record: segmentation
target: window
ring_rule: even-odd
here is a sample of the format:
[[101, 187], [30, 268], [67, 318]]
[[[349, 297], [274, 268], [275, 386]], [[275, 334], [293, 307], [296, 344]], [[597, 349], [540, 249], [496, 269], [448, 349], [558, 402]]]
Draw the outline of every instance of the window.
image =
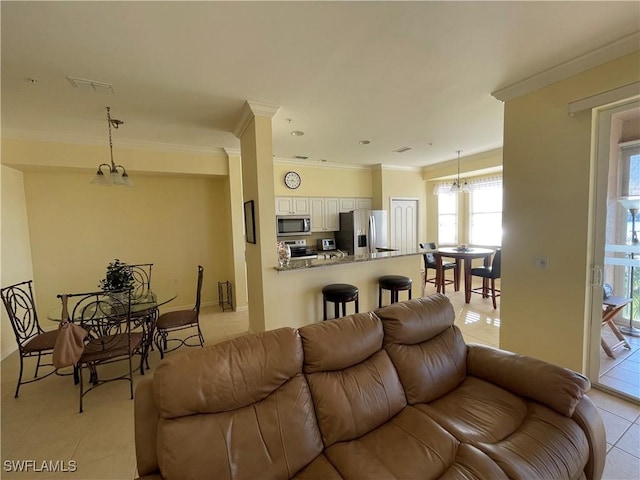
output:
[[457, 244], [457, 238], [458, 224], [457, 220], [458, 212], [458, 193], [447, 193], [438, 193], [438, 243], [442, 245], [451, 244]]
[[621, 172], [621, 179], [620, 196], [640, 196], [640, 145], [636, 142], [630, 142], [620, 146]]
[[[620, 145], [619, 159], [620, 163], [619, 191], [620, 197], [620, 201], [626, 209], [637, 208], [640, 203], [640, 144], [636, 141]], [[625, 224], [626, 228], [626, 235], [623, 236], [627, 242], [633, 242], [633, 230], [634, 222], [637, 226], [637, 212], [636, 215], [636, 222], [633, 221], [631, 211], [627, 210], [626, 214], [627, 216]]]
[[486, 178], [471, 182], [471, 187], [469, 207], [469, 217], [470, 227], [469, 243], [473, 245], [496, 246], [500, 246], [502, 238], [502, 179], [498, 177], [496, 178]]

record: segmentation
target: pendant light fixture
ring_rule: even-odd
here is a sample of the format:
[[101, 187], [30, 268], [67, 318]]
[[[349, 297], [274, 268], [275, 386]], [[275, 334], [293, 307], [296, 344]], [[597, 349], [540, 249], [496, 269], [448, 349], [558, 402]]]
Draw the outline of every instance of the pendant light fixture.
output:
[[[121, 165], [116, 165], [113, 159], [112, 134], [112, 127], [116, 129], [125, 122], [112, 118], [110, 114], [110, 107], [107, 106], [108, 133], [110, 153], [110, 165], [106, 163], [100, 164], [93, 180], [91, 183], [96, 185], [103, 186], [119, 185], [122, 186], [134, 186], [133, 182], [128, 175], [125, 168]], [[103, 167], [107, 167], [108, 175], [103, 171]]]
[[462, 183], [460, 177], [460, 155], [463, 150], [457, 150], [457, 179], [453, 183], [450, 189], [450, 192], [455, 193], [459, 193], [461, 192], [468, 193], [470, 190], [469, 186], [466, 180]]

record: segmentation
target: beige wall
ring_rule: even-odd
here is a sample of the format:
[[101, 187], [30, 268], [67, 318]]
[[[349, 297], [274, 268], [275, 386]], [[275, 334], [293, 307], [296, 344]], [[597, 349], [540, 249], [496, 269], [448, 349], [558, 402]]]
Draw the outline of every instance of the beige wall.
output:
[[[505, 109], [504, 158], [503, 180], [504, 184], [502, 289], [500, 347], [530, 355], [580, 371], [586, 370], [589, 323], [590, 284], [589, 240], [592, 127], [591, 112], [587, 111], [569, 117], [567, 103], [640, 80], [639, 56], [637, 52], [506, 103]], [[549, 267], [546, 271], [533, 268], [534, 256], [546, 256], [549, 260]]]
[[[2, 138], [2, 171], [21, 171], [24, 181], [24, 221], [29, 223], [28, 236], [19, 240], [33, 258], [33, 272], [19, 272], [15, 281], [31, 278], [35, 281], [38, 307], [42, 319], [51, 308], [57, 308], [56, 294], [66, 291], [84, 291], [96, 288], [108, 262], [116, 258], [133, 263], [154, 262], [153, 285], [158, 288], [175, 290], [179, 297], [164, 308], [192, 307], [195, 297], [196, 266], [201, 263], [205, 268], [203, 303], [218, 303], [217, 281], [234, 280], [234, 273], [229, 259], [233, 257], [227, 155], [192, 152], [164, 152], [114, 147], [116, 162], [125, 164], [136, 185], [132, 188], [94, 186], [89, 183], [98, 164], [108, 159], [108, 150], [104, 146], [67, 144]], [[4, 208], [14, 215], [20, 206], [18, 193], [11, 193], [12, 202], [4, 200], [11, 190], [3, 186], [3, 225], [10, 219]], [[14, 260], [13, 248], [6, 241], [2, 246], [2, 257]], [[2, 285], [8, 284], [7, 274], [16, 270], [2, 264]]]
[[[275, 163], [273, 168], [275, 184], [274, 189], [275, 196], [297, 196], [344, 197], [372, 197], [372, 175], [370, 168], [358, 167], [345, 167], [326, 165], [313, 166], [309, 165], [296, 165], [285, 163]], [[293, 169], [301, 175], [302, 183], [298, 189], [292, 190], [286, 187], [283, 180], [285, 173]]]
[[152, 284], [155, 288], [176, 291], [179, 295], [167, 308], [190, 307], [194, 304], [197, 264], [204, 265], [203, 303], [217, 303], [217, 282], [232, 279], [227, 260], [230, 250], [228, 204], [224, 179], [189, 177], [168, 177], [136, 175], [136, 188], [99, 187], [89, 184], [86, 174], [60, 171], [25, 171], [25, 186], [33, 260], [38, 305], [45, 314], [57, 306], [56, 293], [97, 290], [97, 283], [104, 275], [106, 265], [115, 258], [131, 263], [154, 263]]
[[[33, 273], [27, 210], [24, 188], [23, 172], [4, 166], [0, 166], [1, 210], [0, 235], [0, 270], [1, 274], [0, 283], [2, 287], [23, 281], [33, 279]], [[3, 306], [0, 306], [0, 357], [4, 358], [10, 353], [18, 349], [14, 334]]]

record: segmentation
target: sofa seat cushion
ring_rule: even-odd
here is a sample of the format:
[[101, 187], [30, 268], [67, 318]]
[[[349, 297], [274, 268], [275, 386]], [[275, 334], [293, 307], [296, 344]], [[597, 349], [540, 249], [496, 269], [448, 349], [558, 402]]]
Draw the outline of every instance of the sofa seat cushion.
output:
[[468, 377], [461, 385], [449, 394], [429, 404], [419, 404], [414, 407], [432, 418], [460, 441], [473, 445], [490, 457], [513, 479], [569, 479], [580, 478], [589, 457], [589, 447], [585, 433], [575, 421], [539, 403], [524, 399], [485, 381], [472, 377]]
[[294, 480], [340, 480], [343, 478], [323, 453], [321, 454], [302, 470], [293, 477]]
[[506, 475], [489, 457], [470, 445], [462, 444], [431, 419], [411, 406], [407, 406], [400, 413], [384, 424], [359, 438], [351, 441], [337, 443], [326, 449], [325, 454], [343, 477], [349, 479], [375, 478], [376, 480], [393, 479], [417, 479], [424, 480], [444, 478], [491, 479], [507, 479]]
[[415, 404], [416, 408], [426, 413], [432, 418], [455, 436], [459, 441], [495, 443], [508, 437], [520, 428], [528, 414], [527, 401], [499, 387], [474, 377], [467, 377], [463, 383], [447, 395], [433, 402], [426, 404]]

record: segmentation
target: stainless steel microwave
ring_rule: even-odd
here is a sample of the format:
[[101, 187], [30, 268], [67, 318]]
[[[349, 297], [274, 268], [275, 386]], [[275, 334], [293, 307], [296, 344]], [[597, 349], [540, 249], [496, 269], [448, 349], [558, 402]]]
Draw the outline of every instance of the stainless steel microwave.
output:
[[277, 236], [288, 236], [311, 235], [311, 218], [307, 215], [294, 215], [288, 216], [276, 216], [277, 230]]

